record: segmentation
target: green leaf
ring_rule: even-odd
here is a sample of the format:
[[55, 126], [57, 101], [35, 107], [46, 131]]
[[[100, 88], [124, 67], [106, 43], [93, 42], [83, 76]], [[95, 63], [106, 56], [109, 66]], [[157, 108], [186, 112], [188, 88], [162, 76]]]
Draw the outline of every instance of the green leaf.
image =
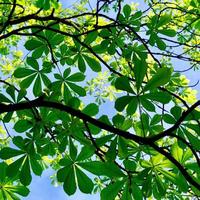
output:
[[108, 150], [106, 153], [106, 158], [107, 160], [112, 162], [113, 161], [116, 159], [116, 155], [117, 153], [116, 149], [117, 145], [117, 137], [113, 140], [112, 141]]
[[177, 120], [180, 118], [182, 111], [181, 107], [177, 106], [175, 106], [171, 108], [170, 111], [174, 118]]
[[0, 93], [0, 102], [3, 103], [11, 103], [11, 102], [7, 97]]
[[114, 200], [117, 195], [122, 188], [124, 184], [124, 182], [122, 181], [117, 181], [114, 183], [109, 185], [101, 191], [101, 200]]
[[167, 24], [171, 21], [171, 13], [169, 14], [165, 14], [160, 16], [159, 21], [156, 26], [157, 28], [163, 26]]
[[34, 72], [35, 74], [35, 71], [30, 69], [24, 68], [18, 68], [14, 71], [14, 75], [13, 73], [14, 77], [19, 78], [24, 78], [24, 77], [32, 75]]
[[39, 75], [38, 75], [35, 81], [33, 88], [33, 94], [36, 96], [40, 96], [42, 94], [42, 90], [41, 79]]
[[28, 57], [26, 60], [27, 64], [36, 70], [39, 70], [39, 65], [37, 61], [37, 60], [32, 57]]
[[80, 71], [84, 73], [86, 69], [86, 65], [84, 60], [82, 56], [80, 54], [78, 57], [78, 67]]
[[141, 60], [139, 59], [135, 56], [133, 56], [134, 67], [133, 72], [134, 70], [134, 75], [136, 82], [136, 87], [138, 92], [140, 88], [143, 81], [145, 75], [147, 71], [147, 65], [144, 58], [144, 60]]
[[131, 13], [131, 9], [130, 5], [126, 4], [123, 8], [123, 12], [126, 18], [128, 18], [129, 17]]
[[89, 104], [81, 111], [84, 113], [90, 116], [94, 116], [98, 114], [99, 110], [99, 109], [98, 105], [97, 105], [93, 103]]
[[166, 104], [170, 102], [172, 98], [171, 95], [167, 94], [169, 93], [163, 92], [150, 92], [152, 93], [148, 93], [141, 96], [143, 98], [141, 99], [146, 98], [147, 98], [147, 99], [159, 102], [163, 104]]
[[30, 158], [30, 162], [32, 170], [33, 171], [35, 175], [40, 176], [41, 176], [43, 169], [41, 165], [38, 160], [37, 160], [34, 158]]
[[77, 72], [79, 73], [76, 73], [66, 78], [68, 79], [65, 80], [69, 81], [74, 82], [79, 82], [84, 80], [85, 78], [84, 74]]
[[22, 156], [22, 157], [18, 159], [12, 163], [7, 167], [7, 176], [13, 178], [17, 175], [18, 175], [18, 174], [20, 171], [20, 169], [24, 161], [25, 157], [26, 156]]
[[86, 55], [84, 55], [84, 58], [91, 69], [95, 72], [100, 72], [101, 71], [101, 67], [100, 63], [93, 58]]
[[92, 192], [94, 185], [90, 178], [88, 178], [88, 176], [83, 173], [77, 166], [76, 168], [76, 174], [79, 188], [81, 192], [86, 193], [87, 193], [87, 194]]
[[25, 132], [26, 131], [32, 127], [33, 125], [30, 121], [26, 120], [20, 120], [16, 122], [14, 126], [14, 130], [18, 132], [19, 133]]
[[123, 188], [123, 192], [120, 200], [133, 200], [133, 199], [130, 192], [130, 187], [129, 183], [126, 183], [126, 185], [124, 189]]
[[86, 170], [98, 176], [104, 175], [110, 177], [122, 177], [125, 175], [122, 172], [114, 163], [110, 162], [103, 163], [98, 161], [90, 161], [92, 162], [79, 163], [80, 166]]
[[76, 160], [78, 161], [82, 161], [87, 159], [93, 156], [91, 155], [94, 155], [95, 151], [95, 148], [92, 146], [83, 146], [80, 153], [77, 158]]
[[115, 82], [115, 85], [116, 89], [122, 90], [126, 91], [130, 93], [134, 93], [133, 89], [131, 88], [129, 79], [127, 77], [123, 76], [118, 78], [117, 78]]
[[158, 32], [164, 35], [171, 37], [175, 37], [176, 35], [176, 31], [171, 29], [161, 29], [163, 30], [158, 30]]
[[90, 44], [95, 41], [98, 35], [98, 31], [93, 31], [89, 33], [88, 33], [84, 41], [84, 43], [88, 45], [89, 44]]
[[150, 102], [150, 101], [145, 98], [142, 97], [144, 96], [140, 96], [140, 101], [143, 107], [147, 110], [151, 112], [155, 112], [155, 108], [154, 104]]
[[36, 6], [45, 10], [51, 9], [50, 8], [50, 0], [37, 0], [36, 5]]
[[157, 168], [158, 171], [162, 173], [165, 177], [173, 183], [176, 184], [177, 180], [176, 174], [173, 173], [169, 171], [163, 170], [165, 169]]
[[20, 83], [21, 90], [22, 89], [24, 89], [29, 87], [33, 82], [36, 76], [36, 73], [32, 75], [27, 77], [28, 78], [26, 78], [21, 82]]
[[82, 87], [81, 87], [73, 83], [69, 82], [67, 82], [68, 86], [76, 93], [81, 96], [85, 96], [86, 94], [85, 88], [84, 90]]
[[162, 180], [162, 179], [156, 172], [155, 175], [156, 185], [160, 195], [162, 197], [165, 195], [166, 191], [166, 187]]
[[143, 195], [141, 190], [138, 186], [133, 180], [132, 182], [132, 192], [133, 190], [132, 194], [135, 200], [143, 200]]
[[4, 148], [0, 150], [0, 158], [4, 160], [12, 158], [19, 155], [24, 154], [24, 151], [18, 150], [8, 147], [4, 147]]
[[123, 123], [125, 119], [126, 118], [122, 115], [119, 114], [115, 115], [112, 119], [113, 123], [116, 127], [120, 127]]
[[167, 123], [170, 124], [174, 124], [176, 121], [172, 116], [168, 114], [164, 114], [163, 116], [163, 120]]
[[119, 112], [123, 111], [127, 104], [129, 104], [133, 97], [131, 96], [122, 96], [124, 97], [119, 97], [115, 102], [115, 106], [116, 110], [120, 111]]
[[66, 167], [59, 169], [57, 173], [57, 180], [60, 182], [64, 182], [65, 180], [68, 176], [69, 174], [70, 176], [69, 172], [70, 173], [72, 166], [71, 168], [72, 163], [68, 164], [70, 165], [66, 165]]
[[178, 146], [178, 143], [174, 143], [176, 144], [173, 144], [171, 149], [173, 157], [178, 161], [181, 163], [182, 163], [183, 150]]
[[26, 186], [30, 184], [32, 179], [30, 168], [30, 165], [28, 157], [27, 156], [22, 167], [20, 174], [20, 182], [24, 185]]
[[200, 150], [200, 140], [195, 136], [191, 133], [185, 129], [184, 132], [186, 135], [193, 148], [198, 151]]
[[0, 182], [3, 182], [4, 181], [6, 177], [6, 173], [7, 165], [5, 162], [1, 162], [0, 165], [0, 173], [1, 171], [0, 176]]
[[55, 34], [57, 35], [53, 34], [55, 35], [51, 38], [50, 43], [53, 48], [55, 48], [55, 46], [61, 44], [64, 40], [64, 36], [60, 34]]
[[26, 45], [24, 45], [27, 50], [33, 50], [43, 45], [44, 45], [41, 41], [34, 39], [30, 39], [32, 40], [28, 40], [25, 44]]
[[164, 41], [157, 36], [156, 38], [156, 42], [157, 46], [160, 50], [165, 50], [166, 49], [166, 45]]
[[75, 175], [74, 169], [75, 168], [71, 167], [67, 177], [66, 177], [65, 181], [63, 185], [64, 190], [68, 195], [72, 195], [76, 192], [76, 188]]
[[69, 149], [70, 157], [73, 159], [71, 160], [75, 160], [77, 156], [77, 149], [74, 144], [71, 138], [69, 140], [70, 144], [69, 142], [70, 146], [69, 144]]
[[126, 169], [131, 171], [135, 171], [137, 166], [136, 162], [131, 160], [127, 160], [129, 159], [125, 160], [124, 159], [123, 163]]
[[146, 90], [151, 90], [160, 86], [164, 85], [169, 82], [169, 81], [171, 77], [171, 69], [169, 68], [162, 68], [158, 69], [155, 75], [148, 81], [143, 90], [143, 92], [148, 91]]
[[30, 192], [28, 188], [24, 186], [16, 185], [18, 186], [7, 186], [6, 188], [10, 189], [8, 190], [14, 193], [16, 193], [20, 195], [25, 197], [28, 196], [29, 192]]
[[132, 97], [132, 99], [129, 103], [126, 110], [128, 115], [131, 115], [135, 113], [137, 109], [138, 104], [138, 100], [137, 97]]

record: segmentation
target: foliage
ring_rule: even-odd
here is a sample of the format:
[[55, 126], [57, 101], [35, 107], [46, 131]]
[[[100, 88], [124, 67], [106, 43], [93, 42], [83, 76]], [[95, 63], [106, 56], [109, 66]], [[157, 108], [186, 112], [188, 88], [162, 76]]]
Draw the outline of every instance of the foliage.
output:
[[200, 102], [196, 97], [196, 91], [189, 85], [189, 81], [183, 73], [199, 69], [200, 13], [200, 4], [198, 0], [191, 0], [155, 1], [147, 0], [138, 6], [134, 3], [130, 5], [121, 0], [102, 0], [94, 1], [90, 4], [88, 0], [74, 1], [73, 6], [68, 7], [55, 0], [0, 0], [0, 45], [1, 67], [0, 114], [1, 119], [0, 136], [0, 200], [17, 200], [29, 194], [28, 188], [34, 175], [41, 176], [43, 171], [47, 168], [55, 169], [56, 177], [53, 181], [63, 186], [64, 191], [69, 195], [73, 195], [78, 187], [82, 193], [89, 194], [99, 192], [102, 200], [120, 199], [124, 200], [161, 199], [190, 199], [200, 197], [200, 162], [199, 158], [200, 148]]

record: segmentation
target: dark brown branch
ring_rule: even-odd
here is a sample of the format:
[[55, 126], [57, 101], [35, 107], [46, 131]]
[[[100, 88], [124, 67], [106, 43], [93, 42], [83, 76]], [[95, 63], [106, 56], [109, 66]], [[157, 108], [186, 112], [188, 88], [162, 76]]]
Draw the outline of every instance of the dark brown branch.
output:
[[[187, 181], [198, 189], [200, 189], [200, 184], [193, 179], [182, 165], [169, 153], [164, 150], [153, 143], [155, 139], [151, 138], [146, 138], [131, 134], [131, 133], [119, 129], [104, 123], [85, 114], [78, 110], [76, 110], [70, 107], [56, 102], [52, 102], [44, 100], [44, 96], [36, 99], [29, 102], [27, 102], [12, 104], [7, 105], [1, 103], [0, 106], [0, 114], [7, 112], [22, 110], [26, 109], [30, 109], [34, 107], [44, 107], [53, 108], [66, 112], [83, 120], [89, 122], [98, 127], [102, 129], [106, 130], [115, 134], [134, 141], [142, 145], [148, 145], [152, 147], [157, 151], [167, 157], [180, 171], [183, 174]], [[200, 101], [199, 101], [187, 110], [183, 116], [180, 118], [179, 123], [181, 123], [181, 120], [184, 120], [186, 116], [190, 114], [200, 103]], [[176, 129], [177, 123], [174, 125], [174, 129]], [[163, 135], [164, 134], [160, 134], [159, 136]]]
[[192, 111], [196, 109], [195, 108], [199, 106], [200, 104], [200, 100], [199, 100], [185, 111], [183, 112], [181, 116], [176, 122], [173, 126], [157, 135], [151, 137], [148, 139], [152, 141], [153, 142], [154, 142], [166, 136], [171, 136], [171, 135], [175, 130], [179, 128], [181, 124], [185, 119], [188, 115], [192, 114]]

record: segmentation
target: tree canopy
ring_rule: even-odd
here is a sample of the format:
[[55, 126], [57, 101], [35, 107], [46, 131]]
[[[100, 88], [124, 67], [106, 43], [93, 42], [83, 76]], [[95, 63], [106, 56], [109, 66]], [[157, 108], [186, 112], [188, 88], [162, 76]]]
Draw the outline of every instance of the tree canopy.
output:
[[195, 88], [196, 84], [190, 85], [187, 75], [194, 71], [200, 76], [199, 70], [200, 56], [200, 2], [196, 0], [174, 0], [170, 1], [160, 0], [131, 1], [121, 0], [99, 0], [95, 1], [83, 0], [75, 1], [69, 6], [67, 1], [60, 2], [56, 0], [0, 0], [0, 118], [1, 122], [0, 131], [0, 200], [18, 200], [22, 197], [28, 197], [30, 184], [33, 176], [42, 176], [42, 172], [49, 167], [55, 171], [51, 181], [62, 186], [67, 195], [72, 195], [79, 189], [82, 193], [90, 194], [98, 192], [102, 200], [181, 199], [198, 199], [200, 195], [200, 101], [197, 96]]

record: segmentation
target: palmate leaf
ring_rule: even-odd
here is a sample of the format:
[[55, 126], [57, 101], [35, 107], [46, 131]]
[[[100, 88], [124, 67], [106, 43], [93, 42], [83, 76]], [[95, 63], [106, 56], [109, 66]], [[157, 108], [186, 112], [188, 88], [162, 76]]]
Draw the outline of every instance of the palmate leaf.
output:
[[13, 181], [14, 179], [7, 177], [6, 173], [8, 165], [6, 163], [2, 162], [0, 164], [0, 172], [1, 170], [0, 177], [0, 186], [1, 184], [0, 191], [0, 198], [3, 200], [17, 200], [21, 199], [17, 196], [19, 195], [24, 197], [28, 196], [29, 192], [30, 192], [28, 188], [24, 186], [17, 184], [19, 185], [14, 184]]

